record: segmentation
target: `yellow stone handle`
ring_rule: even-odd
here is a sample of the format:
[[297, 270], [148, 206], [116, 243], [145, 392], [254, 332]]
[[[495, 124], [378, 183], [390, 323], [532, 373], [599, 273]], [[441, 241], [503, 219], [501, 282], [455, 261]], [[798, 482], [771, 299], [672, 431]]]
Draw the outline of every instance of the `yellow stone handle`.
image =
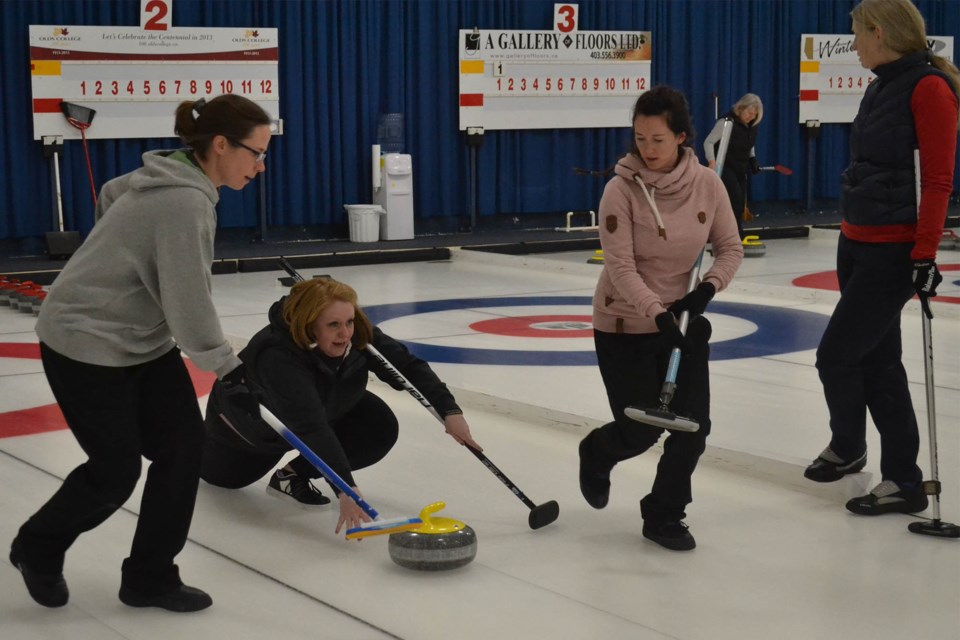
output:
[[440, 517], [431, 517], [432, 514], [445, 508], [445, 502], [440, 501], [428, 505], [421, 510], [419, 517], [424, 522], [422, 526], [414, 530], [417, 533], [435, 534], [450, 533], [462, 530], [466, 528], [465, 523], [450, 518]]

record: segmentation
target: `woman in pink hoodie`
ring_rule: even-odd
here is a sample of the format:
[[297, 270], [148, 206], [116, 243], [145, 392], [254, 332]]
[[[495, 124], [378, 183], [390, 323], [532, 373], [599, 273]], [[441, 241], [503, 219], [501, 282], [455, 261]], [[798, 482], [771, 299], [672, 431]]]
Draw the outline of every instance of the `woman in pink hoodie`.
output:
[[[694, 433], [671, 432], [666, 439], [652, 490], [641, 501], [644, 536], [671, 550], [693, 550], [696, 542], [683, 521], [686, 505], [691, 502], [691, 478], [710, 431], [708, 358], [711, 327], [703, 312], [715, 293], [728, 285], [742, 261], [743, 251], [727, 192], [717, 174], [700, 164], [690, 145], [695, 134], [684, 94], [670, 87], [658, 86], [640, 96], [633, 109], [633, 148], [616, 164], [616, 175], [606, 186], [600, 204], [600, 237], [605, 261], [593, 300], [593, 322], [598, 363], [615, 420], [589, 433], [580, 444], [580, 488], [589, 505], [601, 510], [608, 503], [611, 471], [615, 464], [641, 454], [656, 443], [665, 429], [636, 422], [623, 415], [627, 405], [657, 407], [671, 349], [679, 346], [683, 352], [672, 411], [697, 421], [701, 427]], [[689, 274], [706, 242], [711, 243], [715, 259], [693, 292], [686, 293]], [[685, 309], [692, 316], [686, 336], [682, 334], [676, 320]]]

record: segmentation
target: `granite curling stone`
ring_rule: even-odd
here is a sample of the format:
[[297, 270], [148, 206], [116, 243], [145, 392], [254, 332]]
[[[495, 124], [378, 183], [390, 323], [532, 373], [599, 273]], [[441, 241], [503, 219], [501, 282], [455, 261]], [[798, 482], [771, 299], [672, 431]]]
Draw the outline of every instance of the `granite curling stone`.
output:
[[431, 517], [431, 514], [444, 508], [445, 502], [437, 502], [425, 507], [419, 515], [424, 525], [414, 530], [390, 534], [388, 547], [391, 559], [397, 564], [406, 568], [423, 571], [438, 571], [458, 568], [471, 562], [477, 554], [477, 536], [473, 529], [461, 521], [442, 517]]
[[742, 242], [744, 254], [745, 257], [757, 257], [765, 255], [766, 251], [766, 245], [755, 235], [749, 235], [744, 238]]
[[943, 250], [953, 250], [960, 249], [960, 239], [954, 231], [946, 229], [944, 229], [939, 244], [938, 249]]

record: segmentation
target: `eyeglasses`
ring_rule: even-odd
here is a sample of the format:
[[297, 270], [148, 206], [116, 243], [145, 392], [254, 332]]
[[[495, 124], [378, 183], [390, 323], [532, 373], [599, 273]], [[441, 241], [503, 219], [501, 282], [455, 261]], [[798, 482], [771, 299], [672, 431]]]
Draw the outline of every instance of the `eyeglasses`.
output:
[[251, 152], [255, 157], [255, 163], [260, 164], [258, 163], [264, 162], [266, 157], [267, 153], [266, 151], [259, 151], [244, 144], [238, 140], [230, 138], [227, 138], [230, 143], [235, 146], [243, 148]]

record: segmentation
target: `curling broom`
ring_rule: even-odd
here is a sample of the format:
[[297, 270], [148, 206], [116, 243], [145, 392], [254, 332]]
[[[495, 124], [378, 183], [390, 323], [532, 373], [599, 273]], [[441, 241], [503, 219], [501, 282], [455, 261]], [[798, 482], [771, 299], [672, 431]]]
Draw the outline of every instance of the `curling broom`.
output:
[[[534, 530], [545, 526], [555, 521], [559, 514], [559, 506], [557, 502], [552, 500], [539, 506], [534, 503], [481, 452], [468, 445], [464, 444], [467, 449], [482, 462], [484, 466], [509, 488], [511, 492], [529, 508], [528, 525]], [[443, 425], [444, 420], [432, 405], [372, 344], [368, 344], [365, 349], [369, 353], [423, 406]], [[305, 280], [284, 257], [280, 257], [278, 261], [281, 267], [297, 282]]]
[[[669, 408], [675, 392], [677, 376], [681, 357], [680, 347], [675, 347], [671, 353], [665, 378], [660, 395], [660, 405], [657, 409], [629, 406], [624, 410], [624, 414], [631, 419], [649, 425], [674, 431], [691, 433], [699, 430], [700, 424], [694, 420], [677, 415]], [[717, 155], [715, 170], [718, 176], [722, 174], [723, 166], [732, 130], [732, 123], [728, 118], [724, 124]], [[691, 293], [696, 288], [704, 252], [702, 248], [689, 274], [686, 292]], [[686, 334], [690, 314], [686, 310], [681, 313], [679, 320], [679, 329], [682, 334]]]
[[260, 414], [269, 426], [281, 436], [322, 473], [324, 478], [349, 497], [371, 518], [372, 522], [362, 524], [358, 527], [351, 528], [346, 531], [346, 539], [359, 539], [372, 536], [396, 533], [416, 529], [424, 525], [420, 517], [381, 519], [378, 512], [358, 494], [330, 467], [295, 434], [291, 431], [271, 412], [260, 404]]

